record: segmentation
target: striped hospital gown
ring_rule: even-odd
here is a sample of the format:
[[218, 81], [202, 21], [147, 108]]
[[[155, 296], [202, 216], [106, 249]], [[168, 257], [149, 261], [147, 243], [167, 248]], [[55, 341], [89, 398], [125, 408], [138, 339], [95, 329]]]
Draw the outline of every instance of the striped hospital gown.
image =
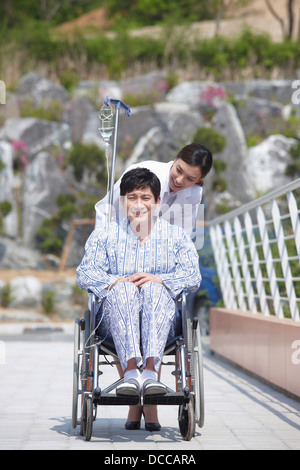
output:
[[[101, 313], [102, 329], [113, 339], [123, 370], [125, 370], [128, 359], [136, 356], [138, 367], [142, 359], [145, 366], [146, 357], [154, 357], [156, 370], [159, 369], [160, 362], [170, 329], [175, 323], [175, 300], [185, 287], [193, 292], [199, 288], [201, 279], [197, 252], [190, 238], [181, 227], [170, 224], [162, 219], [158, 218], [151, 233], [145, 244], [141, 244], [136, 235], [132, 232], [127, 217], [118, 223], [112, 222], [109, 227], [105, 226], [99, 229], [95, 229], [87, 241], [85, 253], [81, 263], [77, 269], [77, 278], [79, 287], [84, 290], [90, 290], [95, 293], [102, 302]], [[140, 291], [134, 284], [128, 282], [121, 282], [108, 291], [108, 287], [121, 277], [126, 277], [138, 272], [145, 272], [157, 275], [162, 279], [163, 285], [156, 283], [146, 283]]]

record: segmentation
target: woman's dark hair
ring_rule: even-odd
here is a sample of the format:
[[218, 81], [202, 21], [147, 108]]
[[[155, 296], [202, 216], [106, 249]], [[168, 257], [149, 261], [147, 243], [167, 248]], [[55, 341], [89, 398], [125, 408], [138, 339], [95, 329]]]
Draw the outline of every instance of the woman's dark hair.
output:
[[161, 186], [160, 181], [156, 175], [148, 169], [144, 168], [136, 168], [131, 170], [130, 170], [124, 174], [121, 180], [120, 187], [120, 195], [123, 196], [137, 189], [142, 189], [146, 187], [149, 187], [154, 196], [156, 203], [160, 195]]
[[204, 177], [208, 174], [211, 169], [212, 165], [213, 159], [212, 155], [209, 149], [203, 145], [198, 143], [191, 143], [181, 149], [179, 153], [177, 154], [176, 159], [182, 159], [186, 163], [193, 166], [198, 166], [201, 171], [201, 179], [198, 184], [202, 187]]

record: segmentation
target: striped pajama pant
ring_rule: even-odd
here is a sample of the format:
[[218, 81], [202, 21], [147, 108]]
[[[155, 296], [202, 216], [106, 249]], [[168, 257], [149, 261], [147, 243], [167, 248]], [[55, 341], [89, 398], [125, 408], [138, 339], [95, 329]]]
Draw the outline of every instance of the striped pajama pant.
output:
[[132, 358], [136, 358], [138, 367], [145, 366], [148, 357], [154, 357], [155, 371], [159, 369], [167, 339], [175, 335], [177, 320], [175, 304], [167, 289], [161, 284], [148, 282], [140, 289], [130, 282], [119, 282], [108, 293], [97, 316], [97, 323], [100, 322], [100, 338], [113, 341], [123, 370], [127, 368], [127, 361]]

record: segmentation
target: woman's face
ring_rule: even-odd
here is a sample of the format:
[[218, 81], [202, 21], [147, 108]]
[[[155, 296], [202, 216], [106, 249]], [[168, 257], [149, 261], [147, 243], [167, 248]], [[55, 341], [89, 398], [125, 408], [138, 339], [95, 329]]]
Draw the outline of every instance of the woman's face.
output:
[[183, 161], [183, 160], [179, 158], [174, 161], [169, 174], [169, 186], [171, 191], [179, 191], [190, 187], [200, 182], [201, 176], [201, 171], [199, 167], [190, 165]]

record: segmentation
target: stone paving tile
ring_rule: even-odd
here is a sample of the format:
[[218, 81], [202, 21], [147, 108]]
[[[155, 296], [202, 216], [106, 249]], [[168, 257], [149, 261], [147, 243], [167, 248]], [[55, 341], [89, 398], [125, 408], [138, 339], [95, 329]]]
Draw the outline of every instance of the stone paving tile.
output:
[[[208, 450], [274, 449], [283, 450], [300, 448], [300, 403], [290, 398], [215, 357], [206, 353], [204, 357], [205, 399], [205, 424], [202, 429], [196, 428], [195, 437], [188, 442], [182, 440], [177, 420], [178, 406], [159, 406], [159, 415], [162, 428], [161, 432], [151, 434], [145, 431], [143, 421], [140, 431], [128, 431], [124, 429], [127, 413], [127, 407], [98, 407], [97, 419], [94, 423], [92, 440], [87, 443], [79, 433], [79, 427], [72, 429], [71, 424], [73, 350], [72, 342], [54, 341], [8, 341], [6, 343], [6, 364], [0, 366], [0, 450], [46, 450], [102, 450], [108, 452], [130, 451], [139, 450], [148, 453], [152, 451], [169, 452]], [[170, 374], [171, 366], [164, 366], [161, 380], [173, 388], [175, 379]], [[105, 380], [109, 383], [116, 379], [116, 371], [109, 366], [105, 370]]]

